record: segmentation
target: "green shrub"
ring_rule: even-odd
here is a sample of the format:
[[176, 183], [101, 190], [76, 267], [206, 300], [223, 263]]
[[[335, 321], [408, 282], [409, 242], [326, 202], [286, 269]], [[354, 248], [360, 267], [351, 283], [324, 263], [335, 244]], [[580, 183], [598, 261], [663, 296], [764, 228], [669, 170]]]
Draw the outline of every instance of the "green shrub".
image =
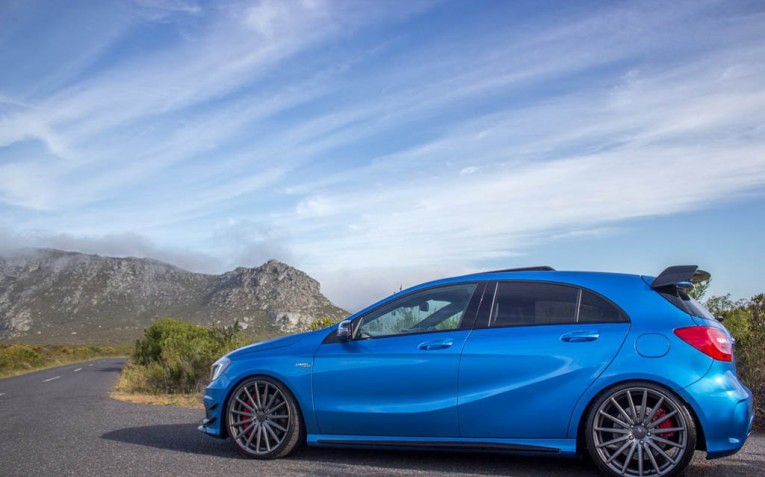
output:
[[734, 347], [738, 374], [742, 380], [750, 389], [754, 396], [756, 412], [757, 427], [761, 428], [765, 427], [765, 294], [759, 294], [748, 300], [741, 300], [734, 302], [729, 295], [712, 297], [705, 303], [712, 313], [723, 319], [723, 323], [736, 340]]
[[135, 348], [127, 374], [123, 379], [130, 382], [124, 386], [128, 392], [171, 393], [187, 393], [200, 390], [207, 380], [211, 364], [222, 355], [237, 347], [237, 337], [240, 331], [239, 323], [226, 327], [215, 327], [209, 328], [168, 318], [155, 322], [145, 330], [144, 338], [136, 341]]
[[325, 328], [329, 327], [338, 322], [338, 321], [326, 316], [316, 319], [309, 327], [309, 331], [314, 331]]
[[742, 326], [743, 333], [739, 330], [740, 336], [733, 335], [737, 338], [736, 347], [736, 356], [739, 374], [752, 391], [755, 398], [756, 414], [759, 427], [765, 427], [765, 294], [759, 294], [752, 298], [745, 309], [737, 314], [729, 316], [737, 320], [748, 321], [747, 326]]

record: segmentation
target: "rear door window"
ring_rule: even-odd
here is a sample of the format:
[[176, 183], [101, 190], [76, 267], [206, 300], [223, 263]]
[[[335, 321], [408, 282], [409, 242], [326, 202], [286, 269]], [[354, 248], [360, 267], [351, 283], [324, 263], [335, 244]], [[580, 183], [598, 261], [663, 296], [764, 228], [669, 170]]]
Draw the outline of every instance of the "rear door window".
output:
[[576, 313], [579, 289], [574, 287], [547, 283], [500, 282], [495, 295], [490, 326], [495, 327], [540, 325], [553, 324], [567, 324], [576, 322]]

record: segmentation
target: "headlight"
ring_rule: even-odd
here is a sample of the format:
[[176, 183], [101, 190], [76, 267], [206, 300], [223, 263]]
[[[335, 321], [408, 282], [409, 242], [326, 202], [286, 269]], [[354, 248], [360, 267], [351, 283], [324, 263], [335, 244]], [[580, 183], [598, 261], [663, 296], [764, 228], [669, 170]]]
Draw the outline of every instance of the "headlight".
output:
[[216, 380], [231, 363], [230, 359], [225, 356], [215, 362], [211, 367], [211, 382]]

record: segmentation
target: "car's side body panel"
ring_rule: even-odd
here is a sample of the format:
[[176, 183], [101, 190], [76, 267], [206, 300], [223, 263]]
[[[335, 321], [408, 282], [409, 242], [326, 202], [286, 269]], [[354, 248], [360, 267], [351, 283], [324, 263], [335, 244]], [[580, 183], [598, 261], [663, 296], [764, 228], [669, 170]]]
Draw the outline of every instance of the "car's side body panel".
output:
[[425, 429], [433, 437], [458, 437], [457, 406], [457, 377], [460, 354], [469, 330], [454, 330], [336, 343], [323, 344], [316, 352], [313, 374], [314, 407], [320, 431], [324, 434], [395, 436], [419, 436]]
[[[462, 437], [521, 438], [532, 439], [566, 438], [568, 419], [579, 396], [606, 367], [620, 348], [629, 327], [629, 323], [610, 323], [606, 324], [578, 324], [475, 329], [467, 341], [460, 364], [459, 383], [459, 418]], [[592, 341], [563, 341], [564, 337], [573, 333], [583, 333], [599, 337]], [[486, 419], [487, 410], [491, 410], [492, 419]]]

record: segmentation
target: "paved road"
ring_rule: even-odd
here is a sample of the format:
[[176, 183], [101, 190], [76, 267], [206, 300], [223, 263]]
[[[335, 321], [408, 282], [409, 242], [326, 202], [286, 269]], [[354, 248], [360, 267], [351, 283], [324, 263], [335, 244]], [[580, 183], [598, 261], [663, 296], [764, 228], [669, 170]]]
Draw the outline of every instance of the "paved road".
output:
[[[0, 476], [131, 476], [135, 475], [200, 476], [208, 477], [227, 474], [290, 476], [418, 476], [434, 475], [561, 476], [599, 476], [592, 465], [573, 460], [466, 454], [344, 450], [304, 448], [291, 458], [277, 461], [253, 461], [242, 458], [226, 442], [210, 438], [196, 431], [196, 422], [200, 417], [199, 411], [170, 407], [133, 404], [112, 400], [107, 396], [124, 362], [119, 359], [105, 359], [41, 371], [0, 381]], [[729, 458], [706, 462], [698, 452], [688, 476], [748, 476], [765, 474], [765, 434], [751, 436], [742, 452]]]

